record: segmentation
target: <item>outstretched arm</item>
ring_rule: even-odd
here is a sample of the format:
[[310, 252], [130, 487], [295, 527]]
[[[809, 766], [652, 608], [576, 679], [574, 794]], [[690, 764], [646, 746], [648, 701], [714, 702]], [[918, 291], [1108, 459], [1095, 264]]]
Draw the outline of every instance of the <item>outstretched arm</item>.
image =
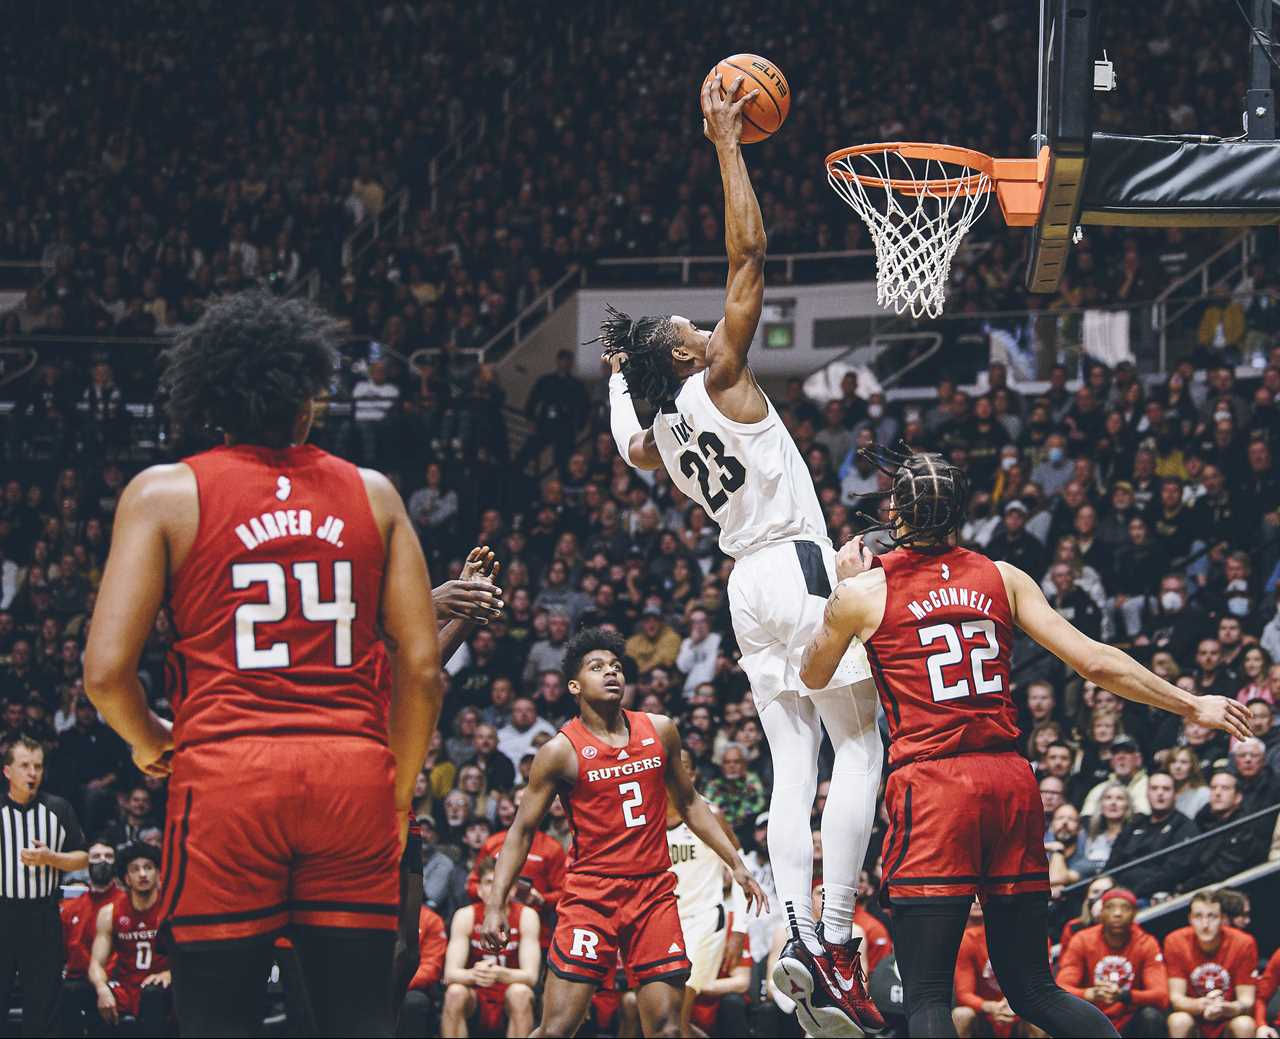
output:
[[650, 715], [663, 745], [666, 761], [665, 781], [671, 802], [692, 831], [719, 856], [732, 871], [734, 880], [743, 889], [749, 910], [754, 909], [757, 914], [768, 913], [768, 898], [746, 868], [720, 822], [694, 788], [680, 761], [680, 741], [673, 722], [664, 716]]
[[611, 431], [621, 456], [633, 468], [651, 470], [659, 468], [661, 460], [652, 428], [642, 430], [622, 372], [622, 366], [626, 359], [625, 351], [604, 355], [601, 359], [610, 364], [612, 371], [608, 384], [610, 407], [610, 421]]
[[1126, 699], [1158, 708], [1192, 720], [1207, 727], [1224, 731], [1241, 740], [1249, 738], [1249, 712], [1243, 705], [1221, 696], [1195, 696], [1160, 678], [1118, 649], [1098, 642], [1079, 631], [1051, 607], [1039, 585], [1020, 569], [1004, 562], [998, 562], [1015, 623], [1036, 641], [1088, 680]]
[[746, 368], [746, 357], [760, 318], [763, 299], [763, 272], [767, 241], [760, 208], [741, 152], [742, 107], [760, 91], [742, 92], [742, 75], [727, 88], [718, 73], [703, 84], [702, 97], [705, 134], [715, 146], [720, 167], [725, 204], [725, 239], [729, 265], [724, 318], [709, 347], [707, 383], [709, 389], [726, 390], [737, 384]]
[[529, 781], [516, 816], [509, 829], [496, 863], [490, 897], [486, 903], [483, 931], [485, 939], [493, 951], [500, 951], [507, 942], [507, 925], [506, 906], [509, 893], [527, 857], [535, 834], [557, 793], [557, 780], [565, 770], [564, 760], [569, 741], [563, 734], [558, 734], [537, 751], [532, 764]]
[[824, 612], [822, 623], [804, 650], [800, 673], [801, 679], [809, 689], [823, 689], [830, 683], [853, 639], [866, 629], [879, 624], [879, 614], [883, 612], [884, 572], [877, 568], [840, 581], [833, 590]]

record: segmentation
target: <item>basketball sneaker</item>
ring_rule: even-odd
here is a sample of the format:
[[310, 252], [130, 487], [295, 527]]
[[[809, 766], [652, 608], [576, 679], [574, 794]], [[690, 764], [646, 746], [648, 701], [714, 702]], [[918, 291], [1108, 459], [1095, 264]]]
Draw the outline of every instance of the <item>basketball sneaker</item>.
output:
[[830, 955], [825, 952], [820, 955], [813, 954], [802, 941], [792, 938], [782, 950], [772, 975], [773, 984], [781, 995], [794, 1004], [797, 1019], [807, 1034], [820, 1037], [859, 1036], [863, 1033], [855, 1018], [842, 1008], [843, 994]]
[[866, 1033], [877, 1033], [885, 1027], [885, 1021], [867, 992], [866, 983], [859, 951], [862, 938], [856, 937], [837, 945], [826, 940], [821, 923], [817, 924], [817, 933], [826, 954], [830, 958], [837, 983], [842, 991], [837, 1005]]

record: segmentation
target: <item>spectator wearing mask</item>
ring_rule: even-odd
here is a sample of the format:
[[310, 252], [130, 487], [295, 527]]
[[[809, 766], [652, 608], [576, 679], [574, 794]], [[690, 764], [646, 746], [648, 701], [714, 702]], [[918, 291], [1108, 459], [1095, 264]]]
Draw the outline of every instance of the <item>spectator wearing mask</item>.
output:
[[[1172, 776], [1164, 772], [1155, 772], [1148, 778], [1146, 792], [1150, 813], [1135, 815], [1116, 840], [1106, 867], [1109, 872], [1137, 859], [1176, 847], [1197, 834], [1198, 830], [1194, 822], [1177, 810], [1175, 784]], [[1189, 868], [1195, 852], [1193, 847], [1163, 855], [1156, 859], [1121, 872], [1118, 877], [1140, 898], [1149, 898], [1156, 893], [1174, 891]]]
[[1096, 814], [1104, 792], [1111, 784], [1120, 784], [1126, 788], [1130, 797], [1133, 812], [1144, 816], [1151, 811], [1147, 796], [1148, 775], [1143, 767], [1143, 755], [1136, 741], [1127, 736], [1120, 736], [1111, 743], [1111, 773], [1107, 779], [1093, 787], [1086, 797], [1081, 809], [1081, 815], [1092, 817]]
[[689, 616], [689, 635], [682, 641], [675, 665], [685, 676], [683, 690], [686, 697], [691, 697], [699, 685], [714, 681], [717, 661], [722, 641], [721, 633], [711, 631], [710, 619], [704, 609], [694, 609]]
[[1158, 596], [1150, 603], [1143, 630], [1145, 636], [1156, 650], [1164, 649], [1171, 653], [1184, 669], [1193, 663], [1195, 645], [1208, 632], [1210, 623], [1208, 615], [1197, 605], [1190, 603], [1186, 578], [1180, 573], [1167, 573], [1160, 578]]
[[99, 840], [90, 844], [88, 851], [88, 890], [73, 898], [63, 899], [59, 904], [65, 947], [65, 961], [59, 1007], [59, 1017], [62, 1024], [61, 1035], [84, 1035], [88, 1025], [97, 1023], [96, 992], [88, 979], [88, 967], [99, 911], [122, 891], [116, 882], [116, 850], [111, 843]]
[[1222, 832], [1195, 845], [1193, 861], [1189, 871], [1179, 887], [1181, 891], [1190, 891], [1219, 882], [1263, 861], [1267, 854], [1267, 835], [1254, 825], [1227, 827], [1245, 814], [1240, 780], [1230, 772], [1220, 771], [1209, 781], [1209, 803], [1196, 815], [1195, 822], [1201, 833]]
[[1101, 895], [1100, 923], [1077, 932], [1063, 951], [1056, 981], [1063, 989], [1098, 1006], [1108, 1017], [1117, 1031], [1127, 1037], [1157, 1037], [1165, 1035], [1165, 1017], [1169, 999], [1167, 974], [1160, 946], [1156, 939], [1136, 924], [1137, 899], [1133, 890], [1116, 886]]
[[1066, 444], [1066, 437], [1059, 433], [1052, 433], [1045, 440], [1044, 459], [1033, 467], [1030, 480], [1038, 485], [1046, 498], [1056, 498], [1073, 478], [1074, 465], [1067, 455]]

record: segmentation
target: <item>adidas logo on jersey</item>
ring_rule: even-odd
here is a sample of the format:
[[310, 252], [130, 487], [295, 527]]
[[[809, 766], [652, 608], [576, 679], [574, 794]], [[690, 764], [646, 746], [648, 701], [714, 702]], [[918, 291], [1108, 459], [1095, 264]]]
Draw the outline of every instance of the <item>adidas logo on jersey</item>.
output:
[[668, 951], [669, 954], [679, 953], [683, 952], [678, 942], [673, 942], [669, 948]]
[[625, 750], [620, 750], [618, 754], [618, 760], [627, 760], [629, 756], [628, 755]]

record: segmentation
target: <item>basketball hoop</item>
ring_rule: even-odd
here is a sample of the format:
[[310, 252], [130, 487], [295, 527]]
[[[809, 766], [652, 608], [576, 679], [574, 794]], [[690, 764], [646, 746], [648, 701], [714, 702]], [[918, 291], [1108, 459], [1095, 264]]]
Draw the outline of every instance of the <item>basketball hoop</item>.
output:
[[1014, 226], [1031, 226], [1040, 210], [1047, 151], [1038, 159], [998, 159], [971, 149], [941, 144], [892, 142], [862, 145], [833, 152], [826, 160], [829, 184], [867, 224], [876, 251], [877, 303], [900, 314], [909, 310], [914, 318], [937, 317], [942, 313], [951, 263], [966, 234], [986, 209], [995, 190], [1007, 223]]

